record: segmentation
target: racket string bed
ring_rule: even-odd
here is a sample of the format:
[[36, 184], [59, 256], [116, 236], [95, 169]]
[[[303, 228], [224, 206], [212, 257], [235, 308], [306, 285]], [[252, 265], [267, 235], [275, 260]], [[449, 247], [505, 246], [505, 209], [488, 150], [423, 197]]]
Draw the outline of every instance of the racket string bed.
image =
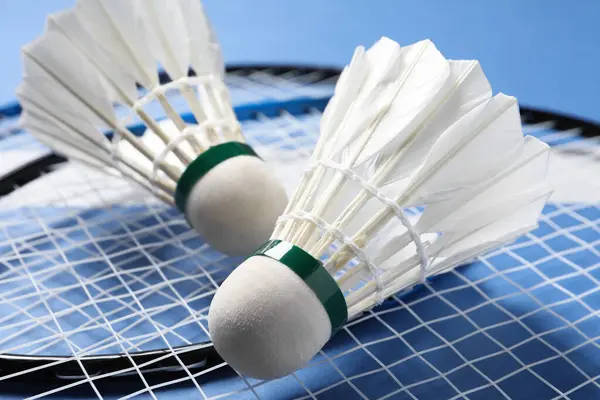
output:
[[[592, 124], [522, 108], [525, 132], [553, 146], [551, 178], [557, 187], [537, 230], [452, 272], [430, 280], [412, 290], [385, 298], [380, 306], [351, 320], [306, 368], [286, 378], [268, 382], [244, 379], [228, 367], [211, 348], [206, 321], [210, 299], [219, 285], [240, 260], [218, 254], [188, 229], [184, 220], [169, 207], [150, 198], [127, 183], [57, 158], [42, 166], [36, 163], [45, 149], [24, 133], [12, 129], [0, 139], [0, 153], [11, 161], [8, 174], [0, 175], [0, 280], [0, 390], [21, 398], [64, 398], [73, 394], [84, 398], [165, 399], [190, 396], [200, 398], [294, 398], [509, 399], [521, 396], [543, 399], [579, 399], [600, 397], [600, 346], [598, 342], [600, 299], [600, 192], [594, 177], [599, 175], [600, 143], [592, 136], [599, 130]], [[251, 144], [288, 179], [291, 189], [296, 184], [290, 171], [305, 169], [318, 133], [321, 112], [333, 90], [337, 71], [313, 69], [240, 67], [225, 75], [236, 111]]]

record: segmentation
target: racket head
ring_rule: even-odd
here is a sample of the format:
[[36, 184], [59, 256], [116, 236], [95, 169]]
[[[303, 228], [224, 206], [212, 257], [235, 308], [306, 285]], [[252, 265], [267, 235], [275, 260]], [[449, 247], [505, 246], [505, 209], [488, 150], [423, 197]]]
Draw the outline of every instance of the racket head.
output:
[[[22, 371], [14, 357], [0, 361], [0, 383], [21, 397], [83, 395], [92, 397], [167, 398], [184, 395], [205, 398], [266, 398], [277, 395], [289, 398], [404, 398], [408, 399], [471, 398], [517, 398], [526, 388], [541, 399], [599, 392], [600, 352], [597, 344], [600, 252], [600, 187], [596, 178], [600, 170], [600, 143], [593, 136], [595, 125], [523, 107], [522, 112], [525, 132], [553, 145], [550, 175], [555, 191], [536, 230], [466, 265], [388, 300], [340, 330], [306, 369], [276, 381], [261, 382], [239, 376], [212, 352], [205, 319], [213, 292], [240, 260], [216, 253], [190, 230], [182, 216], [125, 181], [73, 163], [54, 159], [44, 168], [29, 165], [45, 150], [25, 133], [11, 133], [2, 140], [3, 155], [10, 153], [16, 169], [40, 172], [24, 186], [13, 182], [0, 202], [0, 352], [49, 362]], [[317, 138], [321, 108], [314, 101], [332, 95], [338, 71], [292, 67], [270, 68], [246, 67], [230, 70], [226, 79], [248, 140], [280, 171], [290, 190], [294, 185], [293, 170], [301, 169]], [[122, 363], [111, 372], [106, 363], [86, 364], [91, 358], [116, 354]], [[35, 388], [22, 382], [38, 381]]]

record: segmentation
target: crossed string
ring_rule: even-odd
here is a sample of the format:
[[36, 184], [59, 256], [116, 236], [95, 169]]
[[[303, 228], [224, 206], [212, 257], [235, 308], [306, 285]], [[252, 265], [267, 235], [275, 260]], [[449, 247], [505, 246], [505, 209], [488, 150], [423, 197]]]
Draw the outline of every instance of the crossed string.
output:
[[[352, 180], [358, 183], [374, 197], [381, 201], [384, 205], [393, 210], [396, 216], [407, 230], [410, 237], [415, 244], [420, 263], [420, 281], [425, 282], [429, 257], [419, 234], [406, 216], [402, 208], [398, 205], [396, 201], [388, 197], [377, 188], [345, 166], [330, 160], [318, 160], [307, 167], [307, 172], [311, 172], [319, 165], [339, 171], [348, 179]], [[376, 283], [376, 293], [375, 293], [377, 304], [381, 304], [385, 299], [384, 292], [385, 288], [380, 276], [380, 269], [375, 265], [364, 251], [356, 244], [352, 238], [348, 236], [338, 228], [330, 224], [321, 218], [304, 211], [298, 210], [282, 216], [278, 219], [283, 220], [305, 220], [315, 225], [323, 231], [331, 235], [337, 240], [350, 248], [360, 262], [367, 266]]]

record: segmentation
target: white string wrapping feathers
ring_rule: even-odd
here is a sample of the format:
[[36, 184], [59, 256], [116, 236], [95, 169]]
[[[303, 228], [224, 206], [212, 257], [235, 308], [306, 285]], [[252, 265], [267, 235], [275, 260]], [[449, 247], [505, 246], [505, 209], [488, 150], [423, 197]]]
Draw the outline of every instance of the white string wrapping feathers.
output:
[[379, 269], [374, 265], [366, 254], [352, 239], [352, 238], [346, 235], [340, 230], [327, 223], [327, 222], [319, 217], [315, 216], [303, 211], [296, 211], [289, 214], [282, 215], [278, 221], [293, 220], [302, 220], [310, 222], [317, 226], [323, 231], [332, 235], [340, 242], [348, 246], [359, 260], [367, 266], [375, 280], [377, 289], [376, 294], [379, 303], [383, 302], [384, 299], [382, 295], [384, 288], [379, 275]]
[[129, 123], [128, 119], [135, 113], [143, 108], [147, 104], [156, 99], [159, 95], [163, 95], [172, 89], [176, 89], [180, 90], [185, 87], [198, 86], [209, 83], [215, 87], [224, 86], [224, 83], [222, 82], [220, 77], [216, 77], [212, 74], [200, 76], [185, 76], [164, 84], [158, 85], [136, 101], [131, 107], [131, 109], [126, 118], [122, 122]]
[[[339, 171], [347, 178], [358, 183], [375, 198], [382, 202], [385, 206], [393, 210], [396, 216], [407, 230], [408, 234], [416, 246], [416, 250], [420, 263], [419, 267], [420, 271], [420, 281], [424, 283], [427, 273], [427, 269], [429, 262], [429, 257], [427, 253], [426, 247], [419, 234], [405, 214], [403, 209], [399, 206], [395, 200], [387, 196], [376, 187], [354, 172], [348, 167], [330, 160], [317, 160], [310, 163], [307, 167], [305, 173], [311, 173], [317, 166], [321, 166]], [[358, 259], [367, 266], [376, 283], [376, 293], [375, 293], [377, 304], [381, 304], [385, 299], [383, 295], [385, 288], [383, 283], [380, 278], [380, 269], [372, 262], [364, 251], [356, 244], [352, 238], [346, 235], [339, 229], [333, 226], [321, 218], [304, 211], [296, 211], [280, 216], [278, 221], [295, 220], [302, 220], [310, 222], [316, 226], [322, 231], [328, 233], [341, 243], [348, 246]]]
[[[163, 95], [174, 89], [180, 90], [184, 87], [198, 86], [209, 84], [217, 87], [226, 88], [221, 79], [213, 74], [199, 76], [185, 76], [162, 85], [157, 86], [136, 101], [131, 107], [127, 115], [119, 120], [119, 127], [124, 127], [132, 121], [134, 116], [140, 111], [149, 103], [155, 100], [158, 96]], [[206, 132], [209, 128], [226, 128], [232, 131], [240, 130], [240, 125], [238, 121], [230, 118], [231, 119], [210, 120], [202, 121], [201, 124], [189, 126], [195, 128], [186, 132], [184, 131], [170, 139], [165, 145], [161, 152], [152, 160], [152, 171], [149, 178], [151, 185], [151, 190], [154, 195], [157, 195], [158, 172], [159, 167], [165, 160], [168, 155], [184, 140]], [[118, 130], [114, 130], [111, 145], [111, 156], [117, 166], [118, 170], [122, 172], [119, 144], [122, 138]]]

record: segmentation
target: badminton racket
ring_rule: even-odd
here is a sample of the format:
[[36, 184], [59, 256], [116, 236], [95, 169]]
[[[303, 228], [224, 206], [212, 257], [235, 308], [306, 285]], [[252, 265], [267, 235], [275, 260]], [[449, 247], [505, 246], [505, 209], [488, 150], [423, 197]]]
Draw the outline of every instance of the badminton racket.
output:
[[[523, 107], [521, 113], [525, 132], [552, 145], [550, 180], [555, 189], [537, 230], [456, 270], [386, 300], [383, 304], [347, 324], [306, 368], [279, 380], [265, 382], [244, 378], [227, 366], [211, 346], [206, 320], [209, 304], [216, 289], [240, 260], [219, 254], [201, 241], [178, 212], [154, 200], [128, 182], [96, 172], [52, 153], [17, 127], [18, 105], [0, 110], [0, 194], [0, 392], [20, 398], [189, 398], [500, 399], [589, 399], [600, 395], [600, 289], [600, 146], [598, 125], [575, 118]], [[339, 71], [316, 68], [278, 67], [241, 67], [229, 70], [226, 77], [236, 112], [251, 145], [272, 165], [291, 191], [317, 138], [321, 113], [333, 91]]]

